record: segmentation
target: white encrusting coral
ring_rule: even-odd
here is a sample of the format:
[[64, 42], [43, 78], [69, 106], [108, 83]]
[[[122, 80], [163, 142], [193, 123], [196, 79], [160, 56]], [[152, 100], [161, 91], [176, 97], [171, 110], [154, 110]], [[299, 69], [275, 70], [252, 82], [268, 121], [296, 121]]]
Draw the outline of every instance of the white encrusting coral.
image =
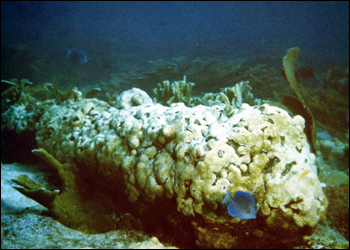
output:
[[219, 207], [228, 190], [232, 193], [243, 191], [251, 193], [256, 198], [258, 217], [262, 216], [268, 227], [263, 230], [289, 229], [304, 234], [303, 228], [314, 228], [325, 215], [327, 202], [316, 173], [315, 156], [311, 153], [304, 130], [304, 119], [300, 116], [290, 117], [286, 111], [268, 104], [253, 106], [244, 103], [228, 117], [224, 105], [187, 107], [182, 103], [176, 103], [168, 107], [156, 104], [142, 94], [144, 101], [137, 102], [133, 101], [141, 93], [138, 89], [133, 97], [132, 91], [127, 94], [128, 98], [119, 98], [118, 109], [95, 99], [68, 100], [60, 105], [47, 105], [37, 111], [41, 113], [37, 122], [27, 116], [15, 115], [24, 108], [12, 106], [8, 112], [13, 112], [7, 128], [16, 128], [20, 124], [28, 124], [28, 128], [35, 128], [37, 145], [44, 148], [62, 162], [73, 162], [88, 167], [87, 171], [95, 173], [96, 179], [112, 187], [117, 179], [122, 176], [130, 202], [137, 202], [142, 194], [147, 202], [153, 202], [157, 196], [176, 200], [177, 211], [185, 216], [199, 216], [209, 225], [222, 225], [226, 223], [245, 223], [241, 220], [222, 213]]

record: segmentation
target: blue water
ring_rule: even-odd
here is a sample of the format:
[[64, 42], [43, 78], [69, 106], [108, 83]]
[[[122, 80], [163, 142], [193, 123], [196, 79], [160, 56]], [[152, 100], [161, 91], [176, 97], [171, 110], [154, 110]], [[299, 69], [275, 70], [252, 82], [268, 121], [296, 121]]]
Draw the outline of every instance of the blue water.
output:
[[[288, 48], [298, 46], [304, 51], [301, 63], [323, 70], [333, 66], [348, 67], [349, 57], [349, 2], [330, 1], [296, 2], [154, 2], [102, 2], [83, 2], [59, 1], [41, 2], [1, 1], [1, 47], [6, 53], [1, 53], [2, 69], [2, 78], [25, 77], [25, 73], [20, 76], [12, 75], [2, 67], [11, 55], [4, 47], [8, 45], [29, 49], [35, 54], [35, 59], [53, 65], [65, 58], [67, 48], [78, 49], [86, 52], [90, 64], [98, 64], [103, 60], [113, 61], [122, 69], [126, 65], [138, 67], [147, 64], [148, 60], [165, 59], [181, 56], [195, 57], [199, 56], [223, 59], [234, 59], [240, 57], [283, 56]], [[48, 77], [54, 74], [47, 72]]]

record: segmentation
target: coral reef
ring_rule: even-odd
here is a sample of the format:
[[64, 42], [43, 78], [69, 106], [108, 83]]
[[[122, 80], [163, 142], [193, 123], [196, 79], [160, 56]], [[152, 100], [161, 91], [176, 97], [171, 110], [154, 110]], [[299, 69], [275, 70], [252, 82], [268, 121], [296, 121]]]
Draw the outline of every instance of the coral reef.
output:
[[329, 212], [328, 210], [327, 216], [332, 220], [333, 224], [345, 238], [349, 241], [349, 185], [343, 185], [345, 186], [333, 187], [328, 187], [325, 189], [325, 193], [330, 201]]
[[183, 102], [186, 106], [190, 106], [191, 104], [191, 92], [194, 85], [195, 84], [191, 82], [187, 83], [186, 80], [186, 75], [182, 81], [175, 81], [171, 83], [168, 80], [161, 83], [158, 83], [157, 88], [153, 89], [153, 91], [155, 95], [155, 101], [164, 105], [169, 106], [173, 103]]
[[333, 89], [339, 93], [339, 95], [349, 98], [349, 69], [341, 69], [334, 67], [329, 69], [328, 69], [325, 75], [324, 79], [324, 83], [325, 87]]
[[[198, 246], [219, 248], [263, 246], [275, 242], [276, 246], [283, 244], [294, 244], [313, 232], [317, 225], [325, 216], [327, 201], [317, 177], [314, 154], [312, 154], [304, 132], [305, 120], [299, 115], [292, 117], [284, 110], [267, 104], [259, 105], [240, 104], [238, 108], [227, 110], [227, 105], [185, 107], [184, 103], [173, 103], [169, 107], [153, 103], [139, 90], [134, 89], [123, 98], [119, 98], [113, 106], [101, 100], [84, 98], [78, 90], [74, 90], [74, 95], [61, 103], [51, 100], [31, 102], [26, 105], [13, 105], [2, 114], [2, 126], [5, 130], [20, 133], [30, 132], [34, 134], [37, 145], [60, 162], [69, 167], [65, 168], [71, 176], [63, 187], [63, 193], [56, 198], [55, 216], [69, 226], [78, 222], [81, 231], [96, 227], [95, 230], [106, 230], [82, 219], [84, 213], [96, 212], [91, 217], [97, 216], [100, 211], [105, 215], [100, 221], [113, 221], [113, 213], [107, 216], [108, 211], [118, 210], [117, 205], [106, 195], [99, 199], [100, 193], [93, 190], [105, 190], [109, 193], [126, 195], [129, 202], [122, 202], [124, 208], [134, 212], [137, 217], [147, 223], [162, 224], [166, 221], [185, 230], [191, 230], [196, 237], [195, 241]], [[255, 198], [257, 206], [257, 218], [250, 221], [232, 217], [226, 213], [226, 206], [221, 203], [228, 190], [232, 193], [243, 191], [251, 193]], [[90, 197], [86, 207], [79, 207]], [[158, 218], [154, 221], [146, 222], [148, 218]], [[75, 207], [72, 212], [68, 207]]]
[[252, 87], [250, 86], [248, 81], [242, 81], [237, 83], [232, 87], [223, 88], [219, 94], [211, 93], [207, 93], [200, 99], [195, 99], [199, 103], [208, 106], [220, 105], [221, 103], [225, 103], [226, 107], [226, 114], [229, 118], [233, 113], [234, 109], [239, 109], [243, 103], [245, 103], [252, 105], [262, 104], [260, 99], [254, 99], [253, 95], [251, 92]]
[[111, 79], [109, 84], [103, 84], [105, 89], [112, 92], [125, 90], [125, 87], [137, 87], [141, 88], [149, 93], [153, 93], [154, 83], [161, 83], [163, 89], [163, 80], [168, 79], [171, 83], [186, 76], [188, 81], [196, 83], [195, 94], [199, 94], [199, 90], [205, 92], [209, 92], [218, 91], [222, 88], [233, 85], [236, 83], [249, 80], [250, 84], [254, 89], [259, 98], [279, 100], [279, 94], [290, 94], [290, 90], [287, 88], [276, 89], [283, 79], [280, 73], [280, 58], [259, 58], [254, 61], [241, 58], [227, 61], [214, 59], [200, 58], [193, 59], [185, 57], [179, 57], [169, 60], [163, 60], [149, 61], [154, 69], [144, 70], [136, 70], [121, 74], [114, 74]]
[[306, 133], [312, 148], [313, 152], [316, 152], [317, 148], [316, 141], [316, 127], [315, 120], [313, 114], [310, 110], [306, 104], [304, 100], [305, 92], [301, 87], [299, 83], [295, 74], [295, 67], [296, 61], [298, 57], [300, 49], [295, 47], [288, 50], [286, 56], [283, 57], [283, 65], [285, 74], [291, 88], [294, 92], [297, 98], [291, 97], [284, 97], [283, 104], [287, 105], [295, 113], [303, 116], [306, 122]]
[[189, 83], [186, 82], [186, 75], [182, 81], [173, 81], [171, 84], [170, 81], [164, 81], [158, 84], [157, 88], [154, 88], [153, 91], [155, 95], [154, 101], [157, 103], [161, 103], [162, 105], [169, 106], [174, 103], [184, 103], [188, 107], [193, 107], [199, 105], [212, 106], [225, 104], [226, 108], [226, 114], [229, 118], [233, 113], [234, 109], [240, 108], [243, 103], [247, 103], [251, 105], [261, 104], [263, 102], [259, 99], [255, 99], [251, 91], [252, 87], [249, 85], [249, 81], [242, 81], [238, 83], [231, 87], [222, 88], [219, 93], [205, 93], [203, 97], [195, 96], [191, 95], [193, 87], [195, 84], [191, 82]]
[[330, 68], [325, 75], [322, 89], [319, 90], [315, 96], [315, 89], [306, 89], [305, 100], [316, 118], [318, 127], [326, 130], [343, 141], [348, 141], [349, 126], [348, 125], [347, 116], [349, 112], [349, 69], [344, 69]]
[[131, 88], [133, 89], [122, 92], [120, 95], [118, 95], [114, 103], [116, 107], [120, 109], [125, 108], [133, 107], [134, 106], [138, 106], [142, 104], [153, 104], [153, 100], [149, 97], [147, 93], [137, 88]]
[[291, 48], [283, 59], [284, 66], [286, 75], [291, 87], [298, 98], [290, 97], [285, 98], [283, 103], [294, 111], [294, 113], [302, 115], [306, 120], [307, 127], [309, 132], [307, 132], [311, 145], [317, 150], [315, 143], [316, 135], [316, 122], [318, 128], [325, 129], [333, 135], [346, 141], [346, 133], [348, 133], [348, 127], [346, 117], [349, 112], [349, 69], [342, 70], [335, 68], [330, 68], [325, 74], [323, 82], [319, 81], [315, 82], [313, 87], [302, 86], [295, 77], [295, 65], [300, 49], [298, 48]]

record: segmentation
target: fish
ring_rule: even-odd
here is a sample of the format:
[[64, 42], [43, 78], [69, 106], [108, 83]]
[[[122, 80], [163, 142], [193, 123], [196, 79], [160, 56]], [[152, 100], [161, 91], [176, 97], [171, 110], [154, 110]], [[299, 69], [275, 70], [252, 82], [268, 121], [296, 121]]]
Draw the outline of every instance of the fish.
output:
[[85, 94], [85, 98], [92, 98], [97, 94], [102, 91], [101, 90], [101, 89], [97, 87], [95, 88], [94, 88], [90, 90]]
[[223, 204], [227, 204], [227, 209], [229, 214], [234, 217], [241, 219], [249, 220], [250, 219], [256, 219], [257, 213], [256, 208], [256, 204], [254, 196], [248, 192], [242, 191], [238, 191], [235, 193], [233, 198], [232, 198], [229, 190], [227, 190], [227, 193], [225, 197], [222, 201], [221, 203]]
[[306, 170], [304, 171], [303, 172], [300, 176], [299, 179], [307, 175], [310, 171], [311, 170]]
[[69, 49], [67, 49], [67, 53], [66, 57], [70, 58], [73, 62], [79, 65], [83, 65], [83, 64], [88, 62], [87, 57], [87, 55], [81, 50], [75, 50], [73, 51]]

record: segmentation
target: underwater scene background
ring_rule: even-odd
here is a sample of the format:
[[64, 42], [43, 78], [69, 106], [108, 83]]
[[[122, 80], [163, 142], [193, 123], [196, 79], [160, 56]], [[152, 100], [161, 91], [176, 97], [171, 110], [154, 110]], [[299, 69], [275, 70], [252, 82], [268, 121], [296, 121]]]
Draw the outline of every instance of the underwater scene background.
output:
[[349, 248], [349, 1], [288, 2], [222, 1], [154, 2], [123, 1], [117, 2], [91, 1], [1, 1], [1, 218], [2, 248], [219, 248]]

